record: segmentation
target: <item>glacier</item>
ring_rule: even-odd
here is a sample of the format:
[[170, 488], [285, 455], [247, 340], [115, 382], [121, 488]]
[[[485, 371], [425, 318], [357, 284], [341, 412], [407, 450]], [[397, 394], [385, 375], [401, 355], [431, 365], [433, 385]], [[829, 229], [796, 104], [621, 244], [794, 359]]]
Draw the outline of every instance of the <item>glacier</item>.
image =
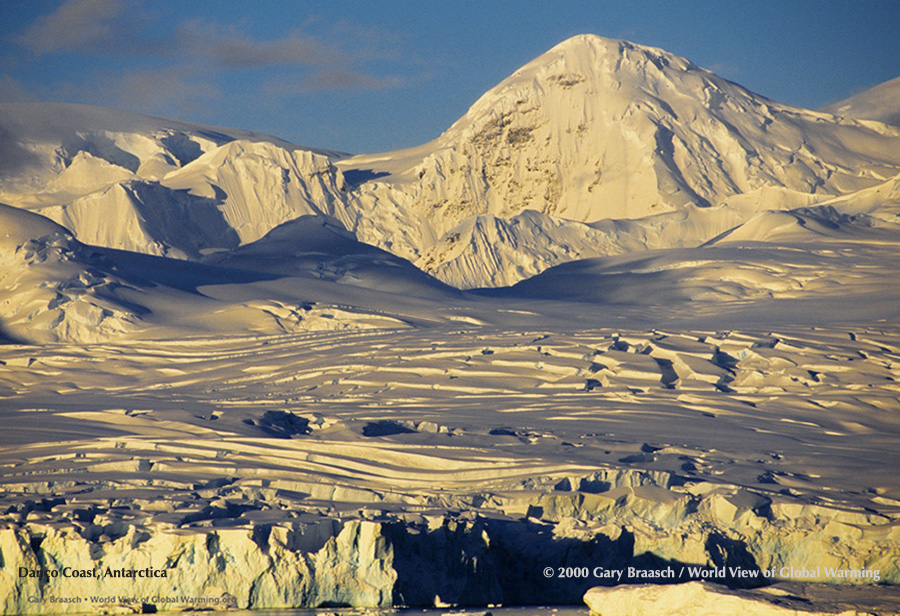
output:
[[586, 601], [593, 613], [899, 613], [898, 381], [900, 377], [900, 131], [890, 123], [892, 82], [820, 112], [781, 105], [663, 50], [585, 34], [560, 43], [491, 89], [436, 140], [408, 150], [356, 155], [292, 144], [268, 135], [78, 105], [0, 104], [0, 422], [0, 594], [3, 613], [131, 613], [157, 610], [570, 605]]

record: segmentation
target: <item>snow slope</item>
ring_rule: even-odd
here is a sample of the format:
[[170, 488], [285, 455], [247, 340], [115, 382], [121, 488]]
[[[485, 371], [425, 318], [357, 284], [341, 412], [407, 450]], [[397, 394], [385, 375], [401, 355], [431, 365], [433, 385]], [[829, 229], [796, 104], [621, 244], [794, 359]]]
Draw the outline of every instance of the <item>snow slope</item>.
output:
[[226, 129], [78, 105], [45, 104], [31, 105], [0, 105], [0, 133], [4, 154], [0, 164], [0, 198], [8, 204], [40, 213], [69, 228], [81, 241], [108, 247], [181, 258], [198, 258], [203, 251], [231, 248], [254, 241], [279, 224], [309, 213], [335, 214], [334, 200], [342, 191], [342, 180], [330, 164], [334, 152], [299, 148], [281, 140], [252, 132]]
[[900, 76], [837, 103], [825, 107], [824, 111], [837, 115], [866, 120], [872, 120], [895, 126], [900, 125]]
[[[211, 148], [233, 140], [266, 141], [288, 146], [284, 141], [254, 132], [212, 127], [193, 123], [83, 105], [47, 103], [5, 103], [0, 106], [0, 129], [3, 157], [0, 161], [0, 175], [3, 179], [2, 198], [9, 203], [26, 190], [41, 191], [50, 179], [65, 171], [79, 155], [101, 161], [118, 168], [117, 173], [129, 172], [140, 177], [154, 177], [192, 161]], [[70, 183], [88, 182], [82, 176]], [[63, 187], [71, 182], [61, 181]]]
[[0, 204], [0, 320], [7, 336], [22, 340], [48, 341], [65, 340], [83, 342], [106, 339], [129, 331], [141, 318], [142, 308], [121, 299], [120, 293], [126, 286], [101, 265], [102, 255], [81, 244], [64, 228], [38, 215]]
[[81, 244], [63, 227], [35, 213], [0, 204], [0, 325], [6, 337], [19, 341], [90, 343], [119, 338], [249, 333], [253, 334], [381, 327], [405, 327], [418, 320], [440, 320], [440, 309], [461, 301], [459, 293], [420, 272], [411, 265], [376, 248], [360, 244], [343, 230], [323, 228], [320, 217], [291, 222], [227, 257], [211, 257], [209, 265]]

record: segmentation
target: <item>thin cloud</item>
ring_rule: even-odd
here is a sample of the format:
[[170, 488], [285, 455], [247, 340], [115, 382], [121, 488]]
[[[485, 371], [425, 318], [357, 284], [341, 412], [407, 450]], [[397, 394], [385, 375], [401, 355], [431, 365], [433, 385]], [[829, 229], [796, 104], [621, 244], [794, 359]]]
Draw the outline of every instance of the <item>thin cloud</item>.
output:
[[95, 51], [102, 48], [107, 48], [117, 37], [121, 37], [123, 31], [119, 27], [122, 17], [128, 14], [131, 8], [129, 0], [69, 0], [52, 13], [38, 19], [23, 33], [14, 39], [19, 44], [38, 54], [66, 51]]
[[195, 58], [204, 58], [229, 69], [247, 69], [274, 66], [319, 66], [348, 64], [354, 61], [352, 55], [341, 51], [309, 35], [296, 31], [284, 38], [273, 40], [254, 40], [233, 27], [223, 27], [217, 24], [204, 22], [200, 20], [190, 20], [179, 25], [168, 48], [176, 55], [185, 55]]
[[742, 73], [741, 69], [738, 65], [725, 61], [720, 61], [712, 64], [706, 68], [717, 75], [728, 78], [736, 78]]
[[212, 105], [220, 104], [225, 97], [224, 93], [205, 71], [195, 66], [173, 66], [171, 67], [131, 69], [126, 74], [104, 71], [95, 72], [77, 81], [68, 81], [55, 84], [56, 96], [65, 100], [156, 114], [190, 116], [202, 111]]
[[[397, 35], [342, 20], [330, 23], [315, 17], [298, 24], [297, 28], [269, 38], [251, 35], [245, 25], [224, 24], [202, 18], [186, 19], [162, 31], [157, 26], [172, 15], [161, 8], [150, 9], [131, 0], [67, 0], [51, 13], [36, 20], [13, 41], [39, 55], [79, 53], [103, 57], [114, 56], [127, 67], [118, 73], [104, 72], [74, 75], [66, 80], [47, 85], [71, 100], [162, 113], [199, 107], [225, 98], [221, 88], [236, 71], [249, 83], [256, 83], [271, 97], [303, 95], [320, 91], [369, 91], [400, 87], [407, 83], [406, 77], [381, 75], [384, 62], [396, 63], [400, 58]], [[280, 80], [274, 80], [271, 70], [287, 74]]]
[[[359, 67], [367, 62], [397, 58], [396, 38], [379, 30], [352, 25], [342, 20], [329, 26], [314, 19], [304, 24], [322, 33], [317, 36], [302, 28], [295, 29], [282, 38], [262, 39], [251, 37], [234, 25], [225, 25], [197, 18], [181, 21], [164, 37], [154, 36], [141, 28], [147, 19], [130, 0], [69, 0], [52, 13], [39, 19], [13, 40], [39, 54], [73, 51], [103, 55], [113, 54], [145, 61], [164, 61], [176, 63], [206, 61], [209, 69], [219, 71], [257, 69], [276, 66], [326, 69], [336, 74], [358, 75], [363, 72]], [[356, 79], [364, 87], [371, 87], [374, 79]], [[344, 78], [342, 82], [351, 83], [352, 79]]]
[[202, 74], [185, 67], [173, 67], [168, 68], [131, 71], [119, 80], [113, 89], [116, 93], [119, 105], [128, 108], [144, 107], [151, 110], [163, 110], [175, 108], [184, 111], [189, 111], [204, 104], [221, 100], [225, 96], [220, 88], [204, 78]]
[[319, 91], [340, 90], [378, 90], [404, 86], [406, 82], [404, 78], [397, 76], [390, 76], [380, 77], [361, 72], [345, 71], [320, 71], [299, 79], [270, 81], [264, 88], [267, 93], [279, 95], [301, 94]]
[[0, 76], [0, 103], [21, 103], [36, 102], [40, 100], [38, 96], [29, 91], [26, 87], [17, 80], [9, 75], [4, 74]]

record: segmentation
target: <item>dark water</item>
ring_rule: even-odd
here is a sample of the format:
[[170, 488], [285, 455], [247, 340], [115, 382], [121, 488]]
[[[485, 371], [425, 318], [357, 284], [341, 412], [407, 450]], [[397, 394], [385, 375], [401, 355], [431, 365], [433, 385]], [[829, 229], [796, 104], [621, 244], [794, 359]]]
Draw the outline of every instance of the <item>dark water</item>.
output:
[[[229, 610], [222, 612], [207, 612], [214, 614], [221, 613], [230, 616], [487, 616], [588, 616], [589, 609], [585, 606], [563, 606], [555, 607], [543, 606], [521, 607], [456, 608], [406, 609], [384, 608], [349, 608], [266, 610]], [[179, 614], [183, 616], [186, 612], [159, 612], [161, 616]]]

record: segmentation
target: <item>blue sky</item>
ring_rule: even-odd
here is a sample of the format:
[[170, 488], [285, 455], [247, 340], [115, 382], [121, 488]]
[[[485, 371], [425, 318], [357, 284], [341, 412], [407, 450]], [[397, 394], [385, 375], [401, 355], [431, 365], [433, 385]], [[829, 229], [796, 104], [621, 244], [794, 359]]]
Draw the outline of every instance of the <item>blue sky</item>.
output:
[[816, 109], [900, 75], [900, 3], [894, 0], [844, 1], [830, 0], [610, 1], [560, 0], [556, 2], [446, 1], [240, 1], [142, 2], [135, 0], [0, 0], [0, 102], [51, 101], [93, 104], [269, 133], [296, 143], [354, 152], [374, 152], [418, 145], [438, 136], [485, 91], [523, 64], [570, 36], [587, 32], [664, 48], [777, 101]]

